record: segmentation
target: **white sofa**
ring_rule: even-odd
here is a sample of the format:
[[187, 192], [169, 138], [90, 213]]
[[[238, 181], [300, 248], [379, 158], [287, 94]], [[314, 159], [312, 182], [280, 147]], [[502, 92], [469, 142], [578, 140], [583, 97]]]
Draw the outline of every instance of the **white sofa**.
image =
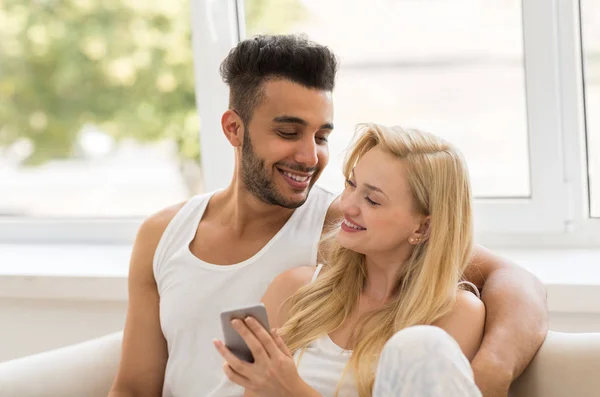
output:
[[[6, 362], [0, 364], [0, 397], [106, 397], [117, 368], [120, 354], [121, 333], [116, 333], [98, 339], [44, 353]], [[572, 334], [550, 332], [544, 344], [527, 370], [513, 385], [510, 397], [600, 397], [600, 333]]]

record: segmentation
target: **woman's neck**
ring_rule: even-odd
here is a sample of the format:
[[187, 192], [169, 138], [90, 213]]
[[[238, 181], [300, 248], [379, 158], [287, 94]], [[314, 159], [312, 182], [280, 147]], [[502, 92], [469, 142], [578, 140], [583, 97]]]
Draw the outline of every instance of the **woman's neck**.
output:
[[393, 294], [401, 269], [411, 256], [413, 247], [407, 244], [392, 252], [384, 255], [366, 255], [366, 266], [367, 276], [365, 285], [362, 294], [372, 300], [377, 301], [383, 304], [389, 300]]

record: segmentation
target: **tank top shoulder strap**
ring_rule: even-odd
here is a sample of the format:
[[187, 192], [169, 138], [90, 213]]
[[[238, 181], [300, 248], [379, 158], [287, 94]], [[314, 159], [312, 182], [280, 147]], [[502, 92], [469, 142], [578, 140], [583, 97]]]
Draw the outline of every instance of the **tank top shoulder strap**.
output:
[[182, 206], [169, 223], [160, 239], [155, 252], [153, 260], [153, 270], [156, 278], [159, 273], [162, 265], [176, 250], [180, 248], [181, 243], [188, 244], [194, 236], [205, 209], [214, 192], [197, 195], [191, 198]]
[[459, 288], [460, 287], [464, 286], [467, 287], [462, 289], [465, 289], [470, 288], [475, 295], [480, 299], [481, 299], [480, 293], [479, 290], [476, 285], [468, 281], [462, 281], [458, 283]]
[[315, 271], [311, 279], [310, 283], [312, 284], [317, 278], [319, 274], [323, 267], [323, 264], [318, 264], [316, 267]]

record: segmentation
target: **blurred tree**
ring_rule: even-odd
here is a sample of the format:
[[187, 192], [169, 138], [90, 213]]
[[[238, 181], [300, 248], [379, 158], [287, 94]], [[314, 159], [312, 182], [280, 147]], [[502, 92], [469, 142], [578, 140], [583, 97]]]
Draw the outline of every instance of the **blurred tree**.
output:
[[[78, 135], [85, 125], [91, 125], [111, 135], [114, 139], [133, 138], [141, 142], [170, 138], [178, 143], [180, 158], [198, 161], [200, 156], [190, 28], [189, 0], [0, 0], [0, 149], [24, 138], [32, 143], [32, 152], [24, 164], [37, 165], [53, 159], [67, 158], [74, 155]], [[275, 33], [282, 32], [303, 13], [298, 0], [248, 0], [246, 5], [248, 30]]]

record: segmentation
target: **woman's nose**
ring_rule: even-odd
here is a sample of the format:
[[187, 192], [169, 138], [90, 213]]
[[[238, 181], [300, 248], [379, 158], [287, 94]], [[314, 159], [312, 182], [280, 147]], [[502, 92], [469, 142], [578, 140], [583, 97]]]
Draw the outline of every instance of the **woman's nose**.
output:
[[357, 192], [347, 188], [343, 193], [340, 200], [340, 208], [343, 213], [348, 215], [355, 216], [359, 214], [360, 210], [357, 200], [358, 196]]

